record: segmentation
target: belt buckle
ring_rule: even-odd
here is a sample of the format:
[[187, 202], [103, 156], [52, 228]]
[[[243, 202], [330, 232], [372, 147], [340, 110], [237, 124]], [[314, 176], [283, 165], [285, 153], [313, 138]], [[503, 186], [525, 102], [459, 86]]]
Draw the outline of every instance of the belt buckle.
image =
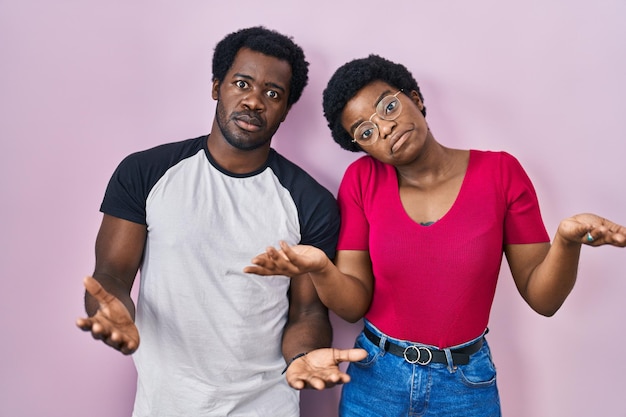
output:
[[[406, 347], [403, 353], [404, 359], [409, 363], [414, 364], [416, 363], [420, 365], [427, 365], [431, 362], [433, 358], [433, 354], [429, 348], [422, 346], [412, 345]], [[414, 360], [407, 358], [407, 352], [411, 351], [415, 351], [417, 356]], [[429, 354], [427, 360], [420, 361], [422, 354], [422, 350]]]

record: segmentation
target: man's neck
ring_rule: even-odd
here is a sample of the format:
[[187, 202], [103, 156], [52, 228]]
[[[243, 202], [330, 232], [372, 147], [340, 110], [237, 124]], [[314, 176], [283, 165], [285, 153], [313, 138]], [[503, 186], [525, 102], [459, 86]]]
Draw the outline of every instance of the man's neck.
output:
[[266, 164], [270, 150], [270, 143], [253, 150], [243, 150], [235, 148], [224, 139], [221, 134], [212, 132], [207, 139], [207, 147], [212, 157], [217, 164], [224, 169], [235, 174], [245, 174], [253, 172], [261, 168]]

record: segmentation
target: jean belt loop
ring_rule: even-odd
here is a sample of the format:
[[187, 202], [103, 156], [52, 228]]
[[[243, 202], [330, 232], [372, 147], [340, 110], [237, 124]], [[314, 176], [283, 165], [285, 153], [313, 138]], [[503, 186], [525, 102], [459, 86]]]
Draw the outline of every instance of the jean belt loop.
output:
[[451, 349], [447, 348], [443, 349], [443, 350], [445, 354], [447, 362], [447, 368], [450, 373], [452, 373], [456, 372], [456, 366], [455, 366], [453, 361]]
[[379, 346], [378, 346], [382, 351], [386, 353], [386, 349], [387, 337], [384, 333], [381, 333], [379, 344]]

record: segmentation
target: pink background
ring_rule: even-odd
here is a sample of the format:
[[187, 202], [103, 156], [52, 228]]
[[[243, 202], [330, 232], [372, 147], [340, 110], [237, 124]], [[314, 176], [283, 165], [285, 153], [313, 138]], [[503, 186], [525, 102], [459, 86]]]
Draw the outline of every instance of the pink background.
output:
[[[422, 86], [431, 128], [439, 141], [452, 147], [506, 150], [517, 156], [535, 182], [548, 230], [552, 236], [561, 218], [583, 211], [594, 211], [626, 224], [626, 150], [625, 139], [626, 85], [626, 2], [619, 0], [436, 1], [414, 0], [389, 2], [320, 0], [312, 1], [164, 1], [150, 0], [72, 1], [0, 0], [0, 150], [4, 158], [0, 178], [2, 232], [0, 236], [0, 417], [115, 417], [131, 415], [135, 373], [132, 360], [92, 340], [74, 327], [74, 319], [83, 314], [81, 279], [94, 268], [93, 243], [101, 217], [98, 209], [107, 180], [118, 162], [129, 152], [207, 133], [215, 107], [210, 95], [212, 50], [216, 42], [233, 30], [259, 23], [291, 35], [306, 50], [312, 80], [275, 139], [273, 145], [335, 192], [345, 168], [357, 155], [340, 150], [331, 140], [321, 112], [321, 93], [332, 72], [345, 61], [375, 52], [408, 65]], [[626, 283], [626, 252], [615, 248], [584, 248], [577, 287], [557, 316], [547, 320], [530, 311], [516, 292], [507, 269], [503, 270], [492, 314], [490, 339], [498, 369], [505, 416], [626, 416], [623, 350]], [[303, 416], [335, 416], [339, 389], [302, 393]], [[350, 347], [359, 327], [336, 320], [335, 346]]]

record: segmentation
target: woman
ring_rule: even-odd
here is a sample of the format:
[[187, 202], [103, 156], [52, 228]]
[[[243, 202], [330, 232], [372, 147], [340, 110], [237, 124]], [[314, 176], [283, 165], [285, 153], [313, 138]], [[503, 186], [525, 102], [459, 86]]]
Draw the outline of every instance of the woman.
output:
[[494, 368], [486, 338], [488, 321], [503, 253], [522, 298], [538, 313], [549, 317], [559, 309], [575, 284], [581, 244], [626, 246], [626, 228], [596, 215], [583, 213], [561, 221], [551, 245], [532, 184], [518, 161], [508, 153], [450, 149], [436, 141], [426, 122], [423, 98], [414, 77], [404, 66], [374, 55], [347, 63], [336, 71], [324, 92], [324, 112], [335, 141], [346, 150], [367, 153], [347, 168], [338, 193], [342, 222], [335, 265], [318, 248], [281, 244], [280, 250], [273, 248], [255, 258], [247, 271], [263, 275], [309, 273], [323, 302], [338, 315], [352, 323], [364, 317], [364, 328], [355, 345], [368, 351], [367, 358], [348, 367], [351, 382], [342, 389], [340, 416], [499, 416], [501, 412]]

